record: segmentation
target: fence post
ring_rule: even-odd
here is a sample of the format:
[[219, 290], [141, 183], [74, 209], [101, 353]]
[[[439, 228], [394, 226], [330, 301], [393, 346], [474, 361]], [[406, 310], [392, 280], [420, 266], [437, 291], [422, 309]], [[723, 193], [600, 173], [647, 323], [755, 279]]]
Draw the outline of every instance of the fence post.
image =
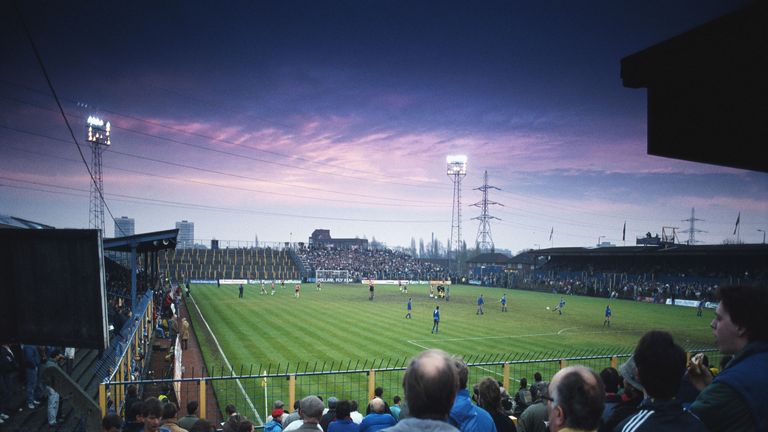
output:
[[503, 365], [503, 386], [505, 389], [509, 389], [510, 368], [509, 362], [505, 362]]
[[689, 364], [691, 360], [692, 356], [691, 352], [686, 351], [686, 364]]
[[562, 369], [566, 367], [567, 366], [567, 362], [566, 359], [561, 359], [560, 362], [560, 369]]
[[100, 385], [99, 383], [99, 404], [101, 409], [101, 413], [102, 419], [107, 413], [107, 404], [106, 389], [106, 385], [105, 383], [101, 383]]
[[618, 358], [617, 356], [613, 356], [612, 355], [610, 364], [612, 368], [617, 369], [618, 369]]
[[375, 371], [374, 369], [370, 369], [369, 373], [368, 382], [368, 401], [372, 400], [375, 394]]
[[289, 384], [288, 382], [289, 388], [288, 387], [289, 396], [289, 409], [292, 414], [295, 401], [295, 394], [296, 376], [295, 374], [291, 374], [290, 376], [289, 374]]
[[207, 412], [206, 407], [206, 382], [203, 378], [199, 382], [199, 394], [198, 398], [199, 404], [198, 403], [199, 409], [199, 419], [206, 419]]

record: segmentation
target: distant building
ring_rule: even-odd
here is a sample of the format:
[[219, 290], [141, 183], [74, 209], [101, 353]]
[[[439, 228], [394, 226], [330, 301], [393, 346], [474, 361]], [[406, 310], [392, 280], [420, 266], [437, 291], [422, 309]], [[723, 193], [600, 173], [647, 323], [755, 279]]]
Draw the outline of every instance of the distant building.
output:
[[194, 222], [190, 222], [185, 220], [180, 221], [182, 222], [176, 222], [175, 227], [179, 230], [178, 234], [177, 243], [177, 248], [182, 249], [189, 249], [194, 248]]
[[125, 216], [121, 216], [123, 217], [114, 220], [114, 238], [132, 236], [135, 234], [135, 221], [133, 218], [129, 218]]
[[326, 248], [341, 249], [359, 249], [368, 250], [368, 239], [361, 239], [357, 238], [349, 239], [335, 239], [331, 237], [330, 230], [322, 229], [316, 229], [309, 238], [308, 245], [310, 249]]
[[214, 250], [219, 250], [219, 240], [215, 239], [212, 239], [211, 242], [211, 249]]

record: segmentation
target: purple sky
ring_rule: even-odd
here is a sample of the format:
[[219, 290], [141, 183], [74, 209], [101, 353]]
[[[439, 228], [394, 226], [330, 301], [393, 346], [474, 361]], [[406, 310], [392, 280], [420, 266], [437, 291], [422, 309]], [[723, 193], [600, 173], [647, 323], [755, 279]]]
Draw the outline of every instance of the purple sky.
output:
[[[495, 187], [489, 198], [504, 205], [491, 207], [493, 239], [497, 247], [517, 251], [533, 247], [594, 246], [600, 238], [621, 246], [624, 221], [628, 246], [647, 232], [661, 233], [663, 225], [687, 229], [692, 207], [696, 212], [696, 239], [710, 245], [735, 240], [734, 225], [740, 212], [740, 241], [760, 243], [768, 226], [768, 174], [646, 156], [646, 91], [622, 87], [619, 59], [711, 20], [745, 3], [708, 0], [611, 2], [303, 1], [193, 3], [198, 2], [17, 2], [88, 162], [91, 151], [84, 144], [85, 118], [96, 114], [112, 122], [112, 146], [103, 156], [105, 194], [112, 215], [135, 217], [137, 233], [167, 229], [183, 218], [194, 222], [198, 239], [281, 241], [304, 241], [316, 227], [330, 229], [333, 237], [374, 237], [392, 247], [435, 236], [444, 243], [450, 236], [452, 185], [445, 173], [447, 154], [467, 154], [469, 171], [463, 182], [462, 237], [472, 247], [477, 234], [480, 192], [484, 170]], [[11, 3], [2, 4], [2, 63], [0, 74], [0, 212], [60, 227], [88, 227], [89, 178]], [[114, 234], [109, 219], [106, 235]]]

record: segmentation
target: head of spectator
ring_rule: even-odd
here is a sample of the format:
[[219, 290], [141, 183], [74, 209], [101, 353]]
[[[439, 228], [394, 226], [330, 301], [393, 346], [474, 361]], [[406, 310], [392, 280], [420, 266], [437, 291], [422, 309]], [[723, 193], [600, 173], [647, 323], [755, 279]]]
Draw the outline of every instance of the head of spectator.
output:
[[213, 432], [216, 430], [214, 426], [206, 420], [200, 419], [195, 422], [189, 430], [188, 432]]
[[282, 417], [285, 411], [281, 408], [275, 408], [271, 411], [271, 415], [272, 419], [278, 422], [282, 422]]
[[293, 410], [295, 411], [299, 410], [300, 406], [300, 404], [301, 400], [295, 400], [293, 406]]
[[537, 383], [542, 382], [542, 376], [540, 372], [535, 372], [534, 375], [534, 382]]
[[422, 352], [412, 359], [404, 374], [403, 381], [404, 392], [410, 416], [425, 419], [445, 420], [449, 416], [459, 385], [459, 378], [454, 361], [445, 351], [433, 349]]
[[122, 419], [119, 415], [115, 414], [107, 414], [102, 420], [101, 426], [103, 432], [120, 432], [122, 425]]
[[638, 381], [636, 377], [636, 367], [635, 362], [633, 357], [630, 357], [627, 361], [619, 366], [619, 372], [625, 384], [625, 391], [628, 383], [632, 388], [637, 390], [642, 393], [644, 390], [643, 386]]
[[482, 379], [478, 385], [478, 405], [487, 411], [492, 414], [499, 413], [503, 413], [501, 394], [501, 390], [496, 380], [488, 377]]
[[469, 373], [468, 368], [466, 362], [462, 359], [458, 357], [454, 359], [454, 366], [457, 372], [459, 380], [459, 390], [467, 389], [468, 377]]
[[527, 382], [527, 378], [524, 377], [520, 379], [519, 386], [520, 389], [523, 389], [527, 388], [528, 383]]
[[330, 410], [337, 410], [338, 398], [332, 396], [328, 398], [328, 403], [327, 403], [329, 411]]
[[199, 405], [198, 401], [193, 400], [188, 402], [186, 407], [187, 411], [187, 415], [195, 415], [196, 412], [199, 406]]
[[545, 381], [541, 381], [534, 384], [532, 387], [536, 389], [537, 393], [537, 400], [545, 399], [545, 398], [549, 397], [549, 383]]
[[549, 427], [551, 432], [559, 431], [565, 428], [588, 431], [592, 431], [598, 428], [604, 408], [604, 388], [602, 382], [597, 374], [589, 368], [582, 366], [569, 366], [557, 372], [549, 385], [549, 395], [550, 401], [548, 409], [549, 419]]
[[162, 419], [163, 421], [168, 420], [175, 420], [177, 415], [178, 410], [176, 404], [172, 402], [168, 402], [163, 405]]
[[316, 424], [319, 423], [323, 413], [324, 405], [321, 399], [317, 396], [311, 395], [313, 396], [308, 396], [302, 399], [300, 405], [300, 414], [305, 423], [312, 423]]
[[352, 410], [350, 401], [346, 400], [342, 400], [337, 402], [336, 409], [336, 419], [340, 420], [344, 420], [350, 417], [350, 414]]
[[600, 377], [602, 380], [607, 394], [615, 394], [618, 392], [619, 380], [619, 373], [615, 368], [611, 367], [607, 367], [600, 372]]
[[251, 421], [247, 420], [244, 420], [239, 423], [237, 428], [237, 432], [254, 432], [254, 425]]
[[401, 401], [401, 399], [399, 395], [395, 395], [393, 398], [393, 405], [399, 405]]
[[765, 312], [768, 307], [768, 291], [764, 287], [750, 286], [724, 286], [717, 289], [716, 296], [720, 303], [716, 309], [715, 316], [710, 325], [713, 331], [716, 344], [722, 354], [734, 354], [740, 351], [750, 342], [763, 341], [768, 341], [768, 316]]
[[385, 405], [383, 400], [382, 399], [378, 397], [374, 397], [370, 402], [371, 413], [372, 412], [378, 414], [384, 413], [385, 409]]
[[143, 419], [145, 432], [153, 432], [158, 431], [160, 426], [163, 412], [163, 405], [158, 398], [150, 397], [143, 402], [141, 414]]
[[636, 376], [642, 385], [646, 394], [655, 399], [672, 399], [678, 392], [686, 367], [686, 355], [684, 350], [676, 344], [669, 333], [661, 331], [649, 331], [641, 338], [636, 348], [633, 356], [636, 367]]
[[233, 404], [229, 404], [225, 407], [225, 411], [228, 417], [229, 416], [235, 415], [237, 414], [237, 410], [235, 406]]
[[284, 402], [281, 400], [275, 400], [273, 404], [273, 409], [283, 409], [284, 411]]
[[383, 392], [383, 388], [381, 387], [376, 387], [374, 391], [375, 398], [376, 397], [378, 397], [384, 399], [382, 398]]
[[355, 412], [358, 411], [359, 406], [357, 400], [351, 400], [350, 402], [350, 406], [351, 412]]

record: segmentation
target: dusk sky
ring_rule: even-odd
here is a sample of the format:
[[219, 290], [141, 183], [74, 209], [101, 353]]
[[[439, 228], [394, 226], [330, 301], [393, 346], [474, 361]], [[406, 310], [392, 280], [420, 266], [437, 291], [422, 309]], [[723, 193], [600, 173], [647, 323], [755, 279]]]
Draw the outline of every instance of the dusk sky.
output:
[[[437, 237], [444, 244], [451, 234], [452, 184], [446, 173], [446, 155], [466, 154], [469, 171], [462, 184], [462, 237], [471, 248], [477, 238], [480, 194], [484, 171], [488, 172], [491, 200], [504, 205], [490, 207], [494, 245], [515, 252], [536, 247], [595, 246], [598, 240], [634, 246], [635, 237], [677, 226], [680, 241], [687, 241], [691, 210], [695, 207], [697, 238], [703, 245], [735, 241], [734, 227], [740, 213], [739, 241], [761, 243], [768, 228], [768, 174], [646, 155], [647, 90], [622, 87], [620, 59], [744, 6], [747, 1], [386, 1], [66, 2], [30, 0], [16, 2], [88, 164], [91, 150], [85, 141], [85, 118], [94, 114], [112, 122], [112, 146], [103, 155], [104, 192], [111, 215], [136, 218], [136, 233], [170, 229], [182, 218], [195, 223], [195, 238], [268, 242], [305, 241], [315, 228], [330, 229], [333, 237], [374, 237], [392, 247]], [[0, 213], [64, 228], [88, 228], [90, 179], [11, 1], [1, 3], [0, 122]], [[113, 236], [113, 224], [107, 212], [106, 236]]]

